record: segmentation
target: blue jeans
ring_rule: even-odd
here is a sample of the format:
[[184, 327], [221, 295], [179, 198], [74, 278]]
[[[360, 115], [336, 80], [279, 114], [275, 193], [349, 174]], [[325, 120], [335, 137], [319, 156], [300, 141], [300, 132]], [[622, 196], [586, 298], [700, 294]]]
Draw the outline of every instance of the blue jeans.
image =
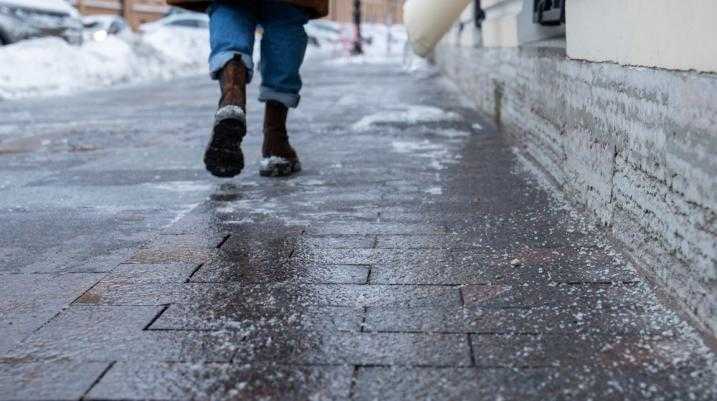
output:
[[254, 66], [253, 55], [256, 28], [259, 24], [263, 30], [259, 67], [262, 78], [259, 100], [264, 102], [270, 100], [277, 101], [289, 107], [296, 107], [300, 99], [299, 93], [302, 86], [302, 82], [299, 71], [303, 61], [307, 45], [307, 35], [303, 27], [309, 20], [308, 14], [299, 8], [279, 0], [265, 0], [241, 3], [231, 3], [218, 0], [213, 2], [208, 11], [210, 18], [210, 41], [211, 51], [209, 59], [210, 71], [213, 79], [218, 79], [219, 72], [226, 63], [238, 55], [247, 69], [248, 82], [252, 79]]

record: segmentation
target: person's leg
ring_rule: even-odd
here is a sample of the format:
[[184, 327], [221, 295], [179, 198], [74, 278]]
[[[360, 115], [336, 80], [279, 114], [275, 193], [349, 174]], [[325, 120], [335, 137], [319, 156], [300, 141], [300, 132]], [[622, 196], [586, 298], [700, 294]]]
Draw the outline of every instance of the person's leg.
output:
[[263, 159], [260, 174], [266, 176], [284, 176], [301, 170], [301, 166], [297, 155], [289, 143], [286, 125], [288, 110], [297, 106], [300, 99], [299, 93], [302, 86], [302, 82], [299, 71], [303, 61], [308, 41], [304, 26], [308, 21], [308, 15], [301, 9], [283, 2], [265, 0], [260, 15], [260, 23], [264, 30], [261, 45], [261, 54], [260, 69], [262, 77], [259, 100], [265, 102], [264, 141], [262, 148]]
[[262, 84], [260, 90], [259, 101], [275, 100], [290, 108], [297, 107], [300, 98], [299, 94], [302, 84], [299, 70], [303, 62], [308, 40], [304, 27], [308, 20], [308, 15], [301, 9], [285, 2], [274, 0], [264, 0], [262, 10], [260, 14], [260, 23], [264, 30], [261, 42], [261, 52], [260, 69], [262, 76]]
[[256, 12], [244, 6], [215, 1], [210, 8], [210, 40], [211, 52], [209, 61], [212, 78], [220, 80], [221, 96], [216, 114], [211, 140], [205, 152], [204, 160], [206, 167], [213, 175], [221, 177], [232, 177], [238, 175], [244, 167], [244, 160], [241, 148], [241, 142], [246, 133], [246, 85], [250, 80], [253, 67], [252, 54], [256, 24]]
[[247, 81], [251, 80], [254, 65], [252, 57], [255, 40], [255, 33], [257, 24], [256, 11], [252, 7], [222, 0], [216, 0], [208, 9], [210, 20], [209, 28], [210, 32], [210, 50], [209, 63], [210, 73], [213, 79], [219, 79], [219, 73], [226, 63], [235, 58], [239, 58], [248, 70]]

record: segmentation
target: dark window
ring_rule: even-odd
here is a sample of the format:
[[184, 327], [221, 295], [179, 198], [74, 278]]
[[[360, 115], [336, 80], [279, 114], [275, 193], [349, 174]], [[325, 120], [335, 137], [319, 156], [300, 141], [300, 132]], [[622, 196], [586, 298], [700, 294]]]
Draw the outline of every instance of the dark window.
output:
[[534, 0], [534, 22], [543, 25], [551, 26], [552, 25], [559, 25], [565, 22], [565, 0]]

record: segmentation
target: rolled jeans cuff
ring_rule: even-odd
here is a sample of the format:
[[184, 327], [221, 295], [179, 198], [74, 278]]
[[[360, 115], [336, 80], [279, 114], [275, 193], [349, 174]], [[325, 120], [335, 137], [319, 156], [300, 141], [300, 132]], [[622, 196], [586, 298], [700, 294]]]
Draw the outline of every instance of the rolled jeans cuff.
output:
[[253, 76], [254, 64], [251, 56], [237, 51], [224, 51], [211, 56], [209, 62], [210, 74], [211, 78], [215, 80], [219, 78], [219, 73], [224, 66], [237, 55], [240, 55], [242, 61], [246, 69], [247, 75], [247, 83], [251, 82]]
[[260, 87], [259, 101], [265, 102], [270, 100], [280, 102], [288, 108], [295, 108], [298, 106], [300, 99], [300, 95], [292, 93], [280, 92], [276, 90], [263, 86]]

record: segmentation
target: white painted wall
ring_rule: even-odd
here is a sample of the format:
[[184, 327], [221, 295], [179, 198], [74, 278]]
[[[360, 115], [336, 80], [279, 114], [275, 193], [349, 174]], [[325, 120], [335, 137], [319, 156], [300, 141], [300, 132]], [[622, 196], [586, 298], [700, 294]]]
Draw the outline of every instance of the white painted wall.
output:
[[482, 27], [482, 35], [483, 45], [487, 47], [513, 47], [537, 40], [560, 36], [564, 33], [564, 27], [547, 27], [533, 23], [533, 0], [482, 0], [481, 5], [485, 12], [486, 18]]
[[[477, 29], [475, 25], [475, 8], [472, 6], [468, 6], [463, 12], [459, 18], [459, 22], [454, 25], [443, 40], [451, 45], [463, 47], [476, 47], [480, 45], [480, 30]], [[461, 24], [463, 25], [463, 29], [458, 29]]]
[[593, 61], [609, 61], [627, 65], [635, 65], [682, 70], [694, 70], [706, 72], [717, 72], [717, 0], [571, 0], [566, 3], [566, 25], [567, 55], [572, 58]]

